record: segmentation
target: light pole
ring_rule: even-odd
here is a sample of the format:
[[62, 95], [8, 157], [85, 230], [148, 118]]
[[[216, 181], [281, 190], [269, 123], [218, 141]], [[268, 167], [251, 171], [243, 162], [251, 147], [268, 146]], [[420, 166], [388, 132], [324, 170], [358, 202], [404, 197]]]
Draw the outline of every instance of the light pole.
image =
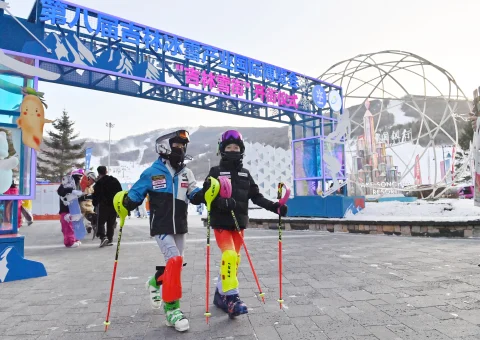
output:
[[110, 164], [111, 146], [111, 129], [114, 128], [115, 124], [111, 123], [112, 122], [107, 122], [106, 125], [109, 129], [109, 138], [108, 147], [109, 145], [108, 154], [108, 171], [110, 171]]

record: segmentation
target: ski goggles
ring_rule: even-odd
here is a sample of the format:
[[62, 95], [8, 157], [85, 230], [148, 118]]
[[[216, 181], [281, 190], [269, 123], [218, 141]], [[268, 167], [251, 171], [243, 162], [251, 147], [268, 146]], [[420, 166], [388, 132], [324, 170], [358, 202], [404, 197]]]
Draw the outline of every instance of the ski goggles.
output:
[[224, 132], [221, 137], [221, 141], [223, 142], [230, 139], [241, 140], [243, 140], [243, 137], [241, 133], [235, 130], [229, 130], [225, 132]]
[[190, 141], [189, 136], [189, 132], [185, 130], [179, 130], [175, 132], [176, 136], [177, 137], [178, 137], [187, 141], [188, 142]]
[[176, 137], [183, 141], [185, 143], [189, 143], [190, 141], [189, 136], [189, 132], [185, 130], [177, 130], [177, 131], [158, 137], [156, 141], [157, 144], [164, 140], [168, 140]]

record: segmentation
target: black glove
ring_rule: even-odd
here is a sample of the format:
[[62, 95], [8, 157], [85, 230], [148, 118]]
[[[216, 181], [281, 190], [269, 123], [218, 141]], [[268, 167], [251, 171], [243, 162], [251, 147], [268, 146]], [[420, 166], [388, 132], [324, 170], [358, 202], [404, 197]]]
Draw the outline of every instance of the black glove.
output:
[[123, 205], [129, 212], [128, 216], [131, 216], [130, 211], [132, 211], [136, 209], [142, 202], [135, 202], [131, 200], [127, 194], [126, 194], [123, 199], [122, 203]]
[[214, 201], [214, 203], [215, 207], [221, 210], [225, 211], [229, 211], [234, 209], [236, 205], [236, 202], [234, 198], [225, 198], [217, 197]]
[[287, 205], [284, 205], [280, 206], [280, 204], [278, 202], [274, 202], [272, 206], [271, 211], [277, 214], [278, 214], [278, 210], [280, 207], [280, 213], [279, 215], [283, 217], [286, 216], [288, 209]]
[[208, 191], [208, 190], [210, 187], [211, 183], [210, 176], [204, 181], [203, 186], [203, 190], [204, 192]]

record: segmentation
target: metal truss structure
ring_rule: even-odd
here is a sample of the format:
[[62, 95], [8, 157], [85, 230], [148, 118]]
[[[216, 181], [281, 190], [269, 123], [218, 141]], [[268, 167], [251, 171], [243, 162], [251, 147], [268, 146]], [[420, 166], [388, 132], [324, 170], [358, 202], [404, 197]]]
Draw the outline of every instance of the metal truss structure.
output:
[[[452, 163], [455, 159], [455, 150], [459, 151], [458, 140], [459, 134], [457, 124], [469, 120], [470, 102], [451, 74], [443, 68], [413, 53], [396, 50], [386, 50], [357, 56], [336, 63], [318, 77], [341, 86], [344, 91], [344, 108], [350, 108], [349, 115], [351, 119], [351, 134], [358, 130], [365, 131], [365, 118], [360, 117], [365, 111], [367, 101], [377, 101], [376, 109], [373, 115], [376, 123], [372, 130], [377, 134], [381, 133], [380, 120], [389, 120], [388, 115], [403, 108], [409, 111], [412, 119], [417, 119], [419, 123], [418, 131], [413, 133], [412, 140], [419, 153], [419, 160], [415, 161], [415, 155], [403, 156], [397, 148], [401, 145], [392, 145], [388, 139], [386, 145], [387, 153], [392, 153], [405, 169], [397, 182], [402, 182], [407, 176], [411, 175], [423, 157], [428, 158], [433, 154], [433, 184], [425, 185], [416, 184], [407, 188], [396, 188], [398, 192], [416, 190], [431, 191], [427, 198], [439, 197], [449, 188], [448, 184], [459, 180], [469, 165], [469, 159], [465, 159], [462, 166], [457, 171], [448, 169], [439, 178], [437, 173], [441, 172], [437, 163], [446, 158], [440, 154], [438, 148], [447, 145], [453, 149]], [[356, 165], [352, 162], [349, 171], [351, 175], [350, 184], [359, 185], [366, 183], [359, 183]], [[356, 143], [347, 143], [347, 152], [354, 156]], [[384, 187], [372, 185], [372, 189], [382, 190]], [[430, 164], [428, 178], [430, 183]], [[438, 142], [441, 135], [443, 142]], [[420, 142], [427, 145], [421, 146]], [[449, 126], [449, 132], [445, 126]]]

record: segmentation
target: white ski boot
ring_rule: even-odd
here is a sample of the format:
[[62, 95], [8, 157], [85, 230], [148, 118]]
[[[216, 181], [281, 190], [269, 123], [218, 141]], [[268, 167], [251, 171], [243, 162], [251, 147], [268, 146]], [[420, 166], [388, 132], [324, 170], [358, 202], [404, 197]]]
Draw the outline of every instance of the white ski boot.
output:
[[156, 286], [155, 277], [153, 276], [145, 283], [145, 287], [147, 291], [149, 291], [150, 302], [153, 309], [157, 309], [161, 308], [162, 303], [161, 294], [161, 290], [160, 288], [157, 284]]
[[175, 327], [176, 331], [183, 332], [189, 330], [189, 320], [185, 317], [183, 313], [179, 308], [180, 305], [178, 300], [172, 303], [165, 303], [164, 307], [166, 318], [166, 325], [171, 327]]

